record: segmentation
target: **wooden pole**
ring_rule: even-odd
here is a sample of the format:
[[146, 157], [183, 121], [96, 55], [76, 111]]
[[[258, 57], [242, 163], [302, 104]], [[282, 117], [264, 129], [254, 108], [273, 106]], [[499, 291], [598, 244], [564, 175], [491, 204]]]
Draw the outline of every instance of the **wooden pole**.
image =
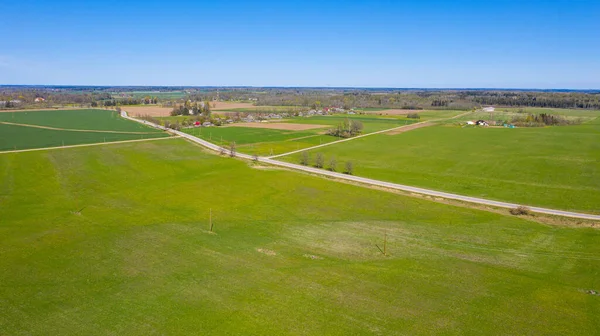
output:
[[210, 232], [214, 231], [213, 230], [212, 215], [212, 207], [209, 211], [209, 218], [210, 228]]

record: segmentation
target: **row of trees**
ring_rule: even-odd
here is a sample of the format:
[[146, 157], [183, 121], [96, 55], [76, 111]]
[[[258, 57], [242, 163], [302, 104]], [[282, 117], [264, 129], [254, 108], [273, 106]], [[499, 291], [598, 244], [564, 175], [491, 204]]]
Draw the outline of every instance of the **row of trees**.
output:
[[528, 114], [525, 116], [521, 115], [517, 115], [512, 119], [511, 123], [517, 126], [524, 127], [556, 126], [561, 126], [568, 125], [577, 124], [581, 123], [581, 119], [568, 119], [562, 116], [558, 115], [552, 115], [550, 114], [543, 113], [539, 114]]
[[[326, 164], [326, 160], [325, 156], [321, 153], [317, 153], [314, 163], [314, 167], [321, 169], [325, 168]], [[329, 158], [328, 163], [326, 168], [331, 171], [335, 172], [338, 168], [338, 163], [336, 158], [333, 156]], [[300, 164], [305, 166], [309, 166], [311, 161], [310, 155], [307, 151], [303, 151], [301, 155], [300, 160]], [[354, 165], [352, 161], [345, 161], [345, 167], [344, 173], [351, 175], [354, 173]]]
[[349, 138], [358, 135], [362, 132], [364, 126], [362, 122], [354, 120], [346, 119], [344, 121], [334, 128], [328, 130], [326, 134], [330, 135], [343, 138]]

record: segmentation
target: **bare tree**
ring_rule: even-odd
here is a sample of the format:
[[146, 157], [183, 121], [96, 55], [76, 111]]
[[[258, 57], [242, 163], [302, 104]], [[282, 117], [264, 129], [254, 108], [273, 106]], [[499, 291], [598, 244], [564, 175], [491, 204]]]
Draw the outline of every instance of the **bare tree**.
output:
[[335, 157], [336, 156], [332, 156], [329, 161], [329, 170], [332, 171], [336, 171], [337, 167], [337, 161]]
[[235, 141], [234, 141], [230, 143], [230, 155], [231, 157], [235, 157], [236, 155], [236, 145]]
[[306, 166], [309, 165], [310, 158], [308, 152], [304, 151], [303, 153], [302, 151], [300, 162], [301, 164]]
[[318, 153], [316, 157], [316, 161], [315, 166], [318, 168], [323, 168], [325, 159], [322, 153]]
[[346, 170], [345, 173], [351, 175], [352, 175], [354, 170], [354, 166], [352, 162], [353, 161], [347, 161], [345, 165]]
[[225, 155], [226, 153], [226, 149], [224, 147], [220, 147], [220, 155]]
[[259, 161], [259, 157], [258, 154], [253, 154], [253, 160], [254, 162], [258, 162]]

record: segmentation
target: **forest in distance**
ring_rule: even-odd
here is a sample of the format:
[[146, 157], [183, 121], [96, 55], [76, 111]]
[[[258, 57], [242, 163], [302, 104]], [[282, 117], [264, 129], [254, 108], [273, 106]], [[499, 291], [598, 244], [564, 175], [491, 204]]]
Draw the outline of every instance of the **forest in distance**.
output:
[[600, 109], [600, 91], [586, 90], [531, 90], [509, 89], [416, 89], [332, 88], [238, 87], [155, 87], [121, 86], [114, 87], [92, 86], [0, 86], [0, 108], [5, 109], [29, 108], [35, 103], [35, 107], [49, 107], [62, 104], [76, 104], [82, 107], [97, 107], [125, 105], [162, 105], [169, 106], [189, 100], [194, 101], [219, 100], [224, 101], [246, 101], [258, 106], [300, 106], [317, 108], [324, 106], [337, 106], [343, 108], [392, 108], [420, 110], [425, 109], [462, 109], [466, 110], [486, 105], [516, 107], [568, 108], [583, 109]]

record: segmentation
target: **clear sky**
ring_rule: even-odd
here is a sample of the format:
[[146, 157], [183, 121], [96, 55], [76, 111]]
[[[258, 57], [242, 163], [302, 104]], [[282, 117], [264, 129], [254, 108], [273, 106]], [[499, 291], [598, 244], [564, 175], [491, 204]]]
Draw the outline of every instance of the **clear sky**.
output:
[[600, 0], [541, 1], [523, 0], [436, 1], [432, 0], [390, 1], [312, 1], [137, 1], [59, 0], [53, 1], [3, 0], [0, 7], [0, 84], [152, 85], [221, 86], [317, 86], [489, 88], [600, 88]]

